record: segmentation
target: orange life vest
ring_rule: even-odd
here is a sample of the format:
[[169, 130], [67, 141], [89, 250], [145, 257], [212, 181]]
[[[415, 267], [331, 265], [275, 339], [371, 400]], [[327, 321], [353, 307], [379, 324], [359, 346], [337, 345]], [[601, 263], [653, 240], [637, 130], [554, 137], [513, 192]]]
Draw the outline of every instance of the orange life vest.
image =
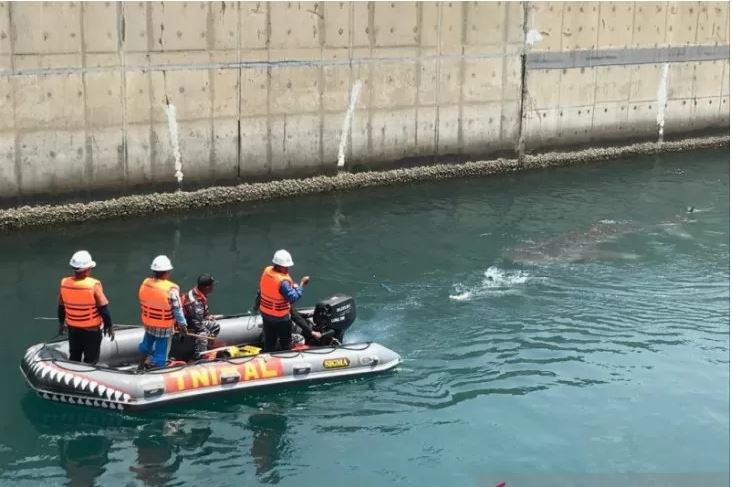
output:
[[169, 294], [172, 289], [179, 289], [178, 285], [168, 280], [150, 278], [146, 278], [142, 283], [139, 289], [138, 295], [141, 308], [141, 320], [145, 326], [157, 328], [171, 328], [175, 325], [175, 320], [169, 300]]
[[61, 280], [60, 289], [60, 294], [65, 310], [65, 320], [67, 325], [71, 327], [84, 328], [99, 327], [102, 323], [102, 318], [98, 310], [94, 292], [94, 288], [100, 281], [90, 277], [86, 277], [82, 279], [77, 279], [74, 277], [66, 277]]
[[293, 279], [287, 274], [275, 271], [273, 266], [267, 266], [264, 270], [260, 279], [259, 289], [260, 291], [260, 304], [259, 308], [260, 312], [270, 316], [279, 318], [287, 316], [290, 314], [291, 305], [280, 292], [280, 288], [283, 281], [287, 281], [293, 286]]

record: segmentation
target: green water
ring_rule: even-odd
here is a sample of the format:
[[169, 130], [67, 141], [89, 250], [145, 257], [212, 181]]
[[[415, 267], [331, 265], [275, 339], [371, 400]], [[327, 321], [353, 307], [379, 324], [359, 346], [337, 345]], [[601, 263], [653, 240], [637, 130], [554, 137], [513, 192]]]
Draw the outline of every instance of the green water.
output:
[[[0, 483], [7, 485], [388, 485], [495, 485], [510, 478], [507, 485], [547, 485], [548, 475], [563, 475], [560, 485], [634, 485], [643, 474], [690, 480], [683, 485], [712, 485], [729, 470], [729, 152], [723, 151], [673, 155], [493, 177], [325, 195], [172, 216], [144, 218], [0, 235], [3, 316], [2, 354], [8, 362], [0, 405]], [[296, 263], [294, 275], [311, 274], [306, 303], [339, 291], [357, 298], [359, 318], [349, 333], [351, 340], [375, 340], [399, 352], [405, 361], [394, 374], [208, 400], [140, 414], [120, 414], [46, 402], [29, 393], [17, 368], [26, 347], [54, 336], [55, 322], [34, 320], [34, 316], [54, 316], [57, 285], [73, 250], [89, 248], [98, 264], [96, 275], [104, 281], [115, 322], [136, 322], [136, 290], [153, 256], [165, 252], [174, 259], [174, 279], [187, 288], [199, 272], [211, 272], [221, 283], [211, 299], [215, 312], [238, 312], [250, 306], [260, 270], [278, 247], [291, 249]]]

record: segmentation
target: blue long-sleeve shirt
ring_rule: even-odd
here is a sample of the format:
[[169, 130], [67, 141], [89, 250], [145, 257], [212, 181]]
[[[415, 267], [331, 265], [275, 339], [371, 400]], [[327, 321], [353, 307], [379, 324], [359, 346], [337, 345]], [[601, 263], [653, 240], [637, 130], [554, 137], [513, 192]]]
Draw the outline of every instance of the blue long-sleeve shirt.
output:
[[302, 296], [304, 287], [296, 286], [291, 285], [289, 281], [283, 280], [280, 286], [280, 292], [285, 299], [291, 304], [297, 302]]

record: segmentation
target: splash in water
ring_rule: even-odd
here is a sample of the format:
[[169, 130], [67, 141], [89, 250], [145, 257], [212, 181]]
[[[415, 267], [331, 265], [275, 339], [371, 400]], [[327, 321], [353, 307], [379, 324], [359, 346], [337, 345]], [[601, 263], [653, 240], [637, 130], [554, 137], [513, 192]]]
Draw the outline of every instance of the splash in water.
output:
[[176, 107], [172, 103], [166, 102], [165, 111], [167, 117], [170, 141], [173, 153], [175, 166], [175, 171], [174, 175], [178, 183], [179, 188], [181, 188], [183, 177], [180, 148], [178, 133], [178, 127], [176, 113]]
[[462, 283], [456, 284], [454, 287], [455, 294], [450, 294], [449, 298], [456, 301], [469, 301], [473, 299], [491, 295], [497, 295], [515, 293], [517, 288], [527, 283], [532, 278], [528, 273], [521, 271], [505, 271], [495, 266], [491, 266], [484, 271], [482, 280], [476, 285], [469, 286]]
[[349, 105], [343, 123], [341, 137], [338, 150], [338, 158], [337, 167], [342, 168], [345, 163], [345, 152], [348, 135], [350, 131], [352, 118], [356, 103], [358, 99], [362, 85], [362, 80], [357, 80], [354, 84], [351, 90]]

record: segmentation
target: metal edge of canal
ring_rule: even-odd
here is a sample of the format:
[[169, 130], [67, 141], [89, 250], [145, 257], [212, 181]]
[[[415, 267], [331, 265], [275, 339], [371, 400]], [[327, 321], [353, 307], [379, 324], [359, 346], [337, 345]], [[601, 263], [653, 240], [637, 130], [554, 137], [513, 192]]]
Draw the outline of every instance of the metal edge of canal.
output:
[[53, 205], [24, 206], [0, 210], [0, 231], [27, 227], [80, 222], [220, 206], [237, 203], [285, 198], [310, 194], [355, 190], [359, 188], [405, 184], [434, 180], [441, 180], [465, 177], [477, 177], [532, 169], [576, 165], [595, 161], [615, 159], [629, 156], [648, 155], [711, 148], [729, 147], [729, 135], [719, 136], [699, 137], [663, 142], [647, 142], [615, 147], [591, 148], [567, 152], [550, 152], [526, 155], [520, 159], [499, 159], [451, 164], [446, 163], [408, 168], [354, 173], [342, 172], [332, 176], [318, 176], [302, 179], [289, 179], [258, 183], [246, 183], [235, 186], [216, 186], [197, 190], [124, 196], [107, 200]]

